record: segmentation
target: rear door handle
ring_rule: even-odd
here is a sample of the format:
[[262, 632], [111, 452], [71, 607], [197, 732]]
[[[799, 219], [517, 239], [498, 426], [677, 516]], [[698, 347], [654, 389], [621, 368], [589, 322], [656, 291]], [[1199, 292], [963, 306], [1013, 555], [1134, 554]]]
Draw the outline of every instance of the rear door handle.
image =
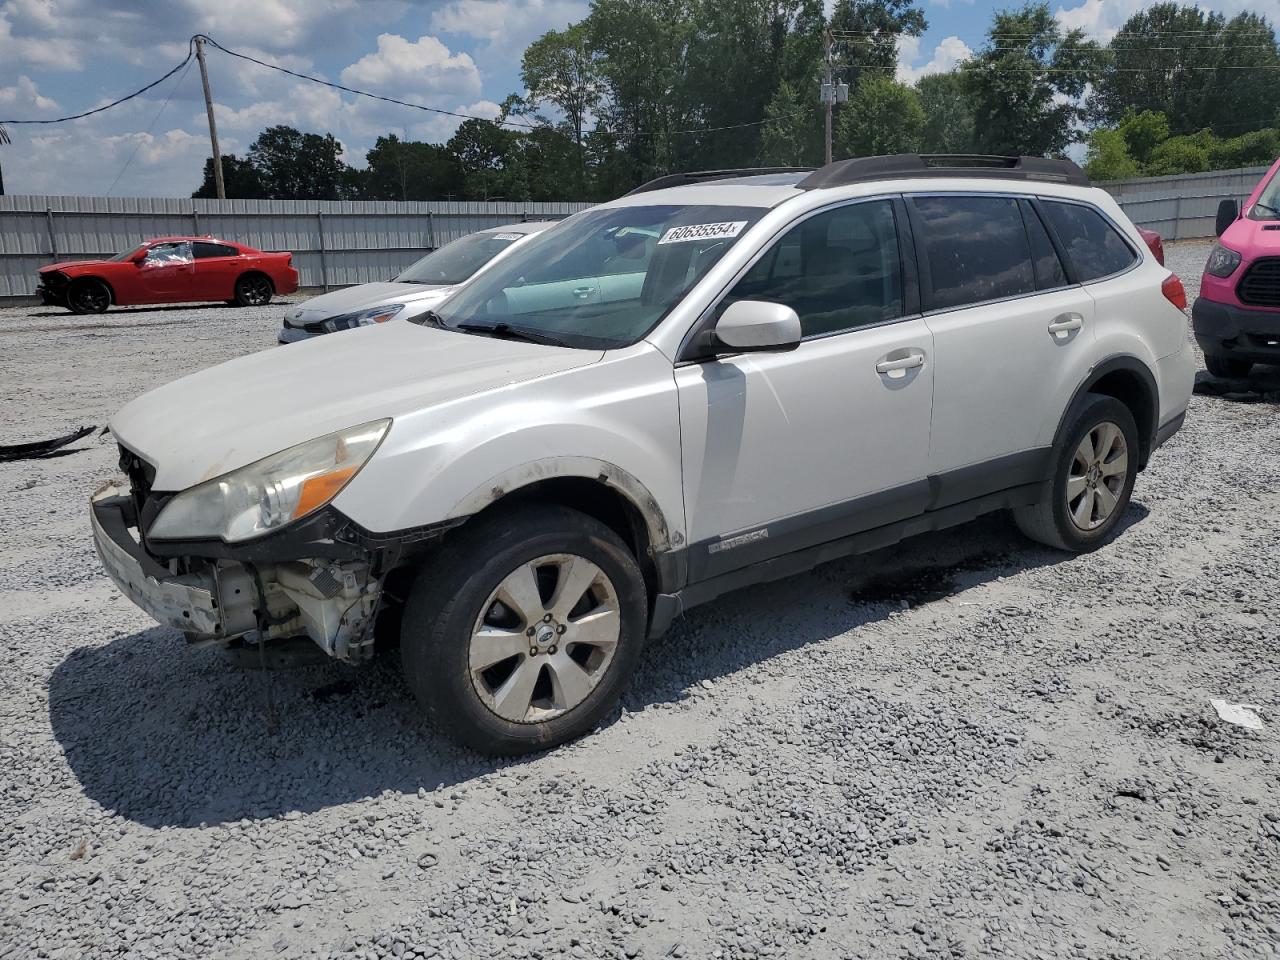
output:
[[903, 357], [879, 361], [876, 365], [876, 370], [879, 374], [892, 376], [896, 373], [900, 375], [905, 370], [921, 367], [924, 363], [924, 356], [920, 353], [914, 353]]
[[1064, 313], [1056, 317], [1048, 325], [1047, 330], [1056, 337], [1060, 334], [1065, 334], [1079, 330], [1083, 327], [1083, 317], [1076, 313]]

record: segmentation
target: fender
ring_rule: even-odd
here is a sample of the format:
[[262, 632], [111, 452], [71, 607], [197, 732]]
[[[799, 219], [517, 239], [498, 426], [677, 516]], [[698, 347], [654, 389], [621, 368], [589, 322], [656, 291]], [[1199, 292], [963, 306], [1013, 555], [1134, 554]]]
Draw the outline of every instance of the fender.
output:
[[656, 499], [646, 486], [632, 474], [617, 465], [595, 458], [583, 456], [547, 458], [529, 462], [509, 469], [491, 478], [456, 503], [445, 519], [461, 519], [475, 514], [506, 496], [541, 481], [556, 478], [577, 478], [599, 482], [621, 493], [638, 511], [644, 519], [651, 547], [655, 552], [664, 552], [683, 544], [684, 538], [679, 529], [673, 532]]
[[1054, 434], [1054, 443], [1069, 414], [1075, 408], [1082, 397], [1108, 375], [1119, 371], [1134, 374], [1142, 384], [1150, 406], [1149, 429], [1143, 432], [1140, 425], [1139, 469], [1144, 468], [1154, 444], [1160, 406], [1157, 380], [1151, 369], [1143, 360], [1131, 354], [1113, 354], [1105, 357], [1091, 368], [1074, 392], [1067, 406], [1061, 413]]

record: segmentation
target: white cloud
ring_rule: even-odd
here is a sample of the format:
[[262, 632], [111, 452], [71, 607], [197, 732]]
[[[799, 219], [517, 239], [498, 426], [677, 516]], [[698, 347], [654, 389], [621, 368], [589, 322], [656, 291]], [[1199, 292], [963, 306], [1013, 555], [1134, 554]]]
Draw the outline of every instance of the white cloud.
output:
[[475, 97], [481, 93], [480, 74], [473, 59], [466, 53], [455, 54], [434, 36], [422, 36], [414, 43], [396, 34], [382, 34], [377, 39], [377, 51], [366, 55], [342, 71], [341, 78], [344, 84], [402, 97], [412, 94], [434, 100], [446, 97]]
[[15, 31], [14, 25], [17, 11], [12, 2], [0, 6], [0, 64], [26, 64], [47, 69], [73, 71], [80, 70], [83, 66], [77, 46], [60, 35], [42, 36], [24, 31]]
[[528, 43], [550, 30], [562, 30], [567, 26], [583, 19], [589, 12], [588, 3], [583, 0], [454, 0], [432, 14], [432, 29], [438, 32], [468, 36], [485, 41], [518, 58]]
[[958, 37], [953, 35], [945, 38], [936, 45], [929, 61], [920, 65], [915, 65], [921, 56], [919, 37], [901, 36], [898, 42], [898, 62], [896, 74], [898, 81], [905, 83], [914, 83], [922, 77], [931, 74], [950, 71], [963, 61], [972, 56], [973, 50]]
[[23, 110], [33, 109], [39, 111], [48, 111], [57, 109], [58, 105], [56, 101], [40, 94], [36, 84], [27, 75], [20, 75], [13, 86], [0, 86], [0, 106], [11, 107], [17, 107]]
[[[1104, 43], [1109, 42], [1130, 17], [1153, 4], [1157, 0], [1082, 0], [1074, 7], [1057, 6], [1055, 18], [1067, 29], [1080, 29], [1091, 39]], [[1204, 0], [1196, 5], [1206, 12], [1210, 10], [1222, 13], [1229, 18], [1237, 13], [1249, 11], [1274, 17], [1274, 0]]]

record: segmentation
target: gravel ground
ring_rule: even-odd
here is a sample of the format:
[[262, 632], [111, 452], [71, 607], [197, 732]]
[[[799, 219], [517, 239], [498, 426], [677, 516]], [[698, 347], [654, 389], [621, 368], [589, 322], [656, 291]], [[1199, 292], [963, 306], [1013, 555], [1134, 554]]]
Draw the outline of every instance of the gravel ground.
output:
[[[100, 571], [87, 534], [86, 496], [115, 470], [110, 439], [85, 441], [74, 456], [0, 465], [0, 658], [0, 957], [964, 957], [1271, 957], [1280, 955], [1280, 634], [1275, 613], [1280, 560], [1280, 371], [1266, 371], [1228, 396], [1195, 396], [1186, 426], [1139, 479], [1122, 537], [1093, 555], [1075, 559], [1027, 544], [1001, 516], [733, 596], [694, 611], [649, 650], [618, 717], [572, 746], [520, 762], [495, 762], [456, 750], [420, 720], [394, 664], [246, 674], [212, 651], [191, 650], [119, 596]], [[0, 382], [7, 442], [50, 436], [105, 417], [150, 385], [272, 343], [281, 308], [130, 310], [82, 319], [35, 307], [0, 311]], [[1256, 704], [1268, 725], [1257, 734], [1216, 720], [1209, 697]], [[1170, 245], [1169, 260], [1193, 295], [1207, 244]]]

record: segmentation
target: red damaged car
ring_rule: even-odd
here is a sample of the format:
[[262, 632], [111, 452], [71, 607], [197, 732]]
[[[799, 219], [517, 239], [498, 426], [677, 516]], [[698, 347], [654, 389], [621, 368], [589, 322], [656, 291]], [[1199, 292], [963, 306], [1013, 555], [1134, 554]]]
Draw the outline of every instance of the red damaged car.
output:
[[266, 305], [274, 295], [294, 293], [298, 288], [299, 274], [292, 265], [290, 252], [268, 253], [247, 246], [207, 237], [167, 237], [155, 239], [109, 259], [58, 263], [40, 269], [37, 293], [46, 305], [63, 306], [78, 314], [103, 313], [112, 304], [119, 306], [206, 301], [221, 301], [242, 306]]

